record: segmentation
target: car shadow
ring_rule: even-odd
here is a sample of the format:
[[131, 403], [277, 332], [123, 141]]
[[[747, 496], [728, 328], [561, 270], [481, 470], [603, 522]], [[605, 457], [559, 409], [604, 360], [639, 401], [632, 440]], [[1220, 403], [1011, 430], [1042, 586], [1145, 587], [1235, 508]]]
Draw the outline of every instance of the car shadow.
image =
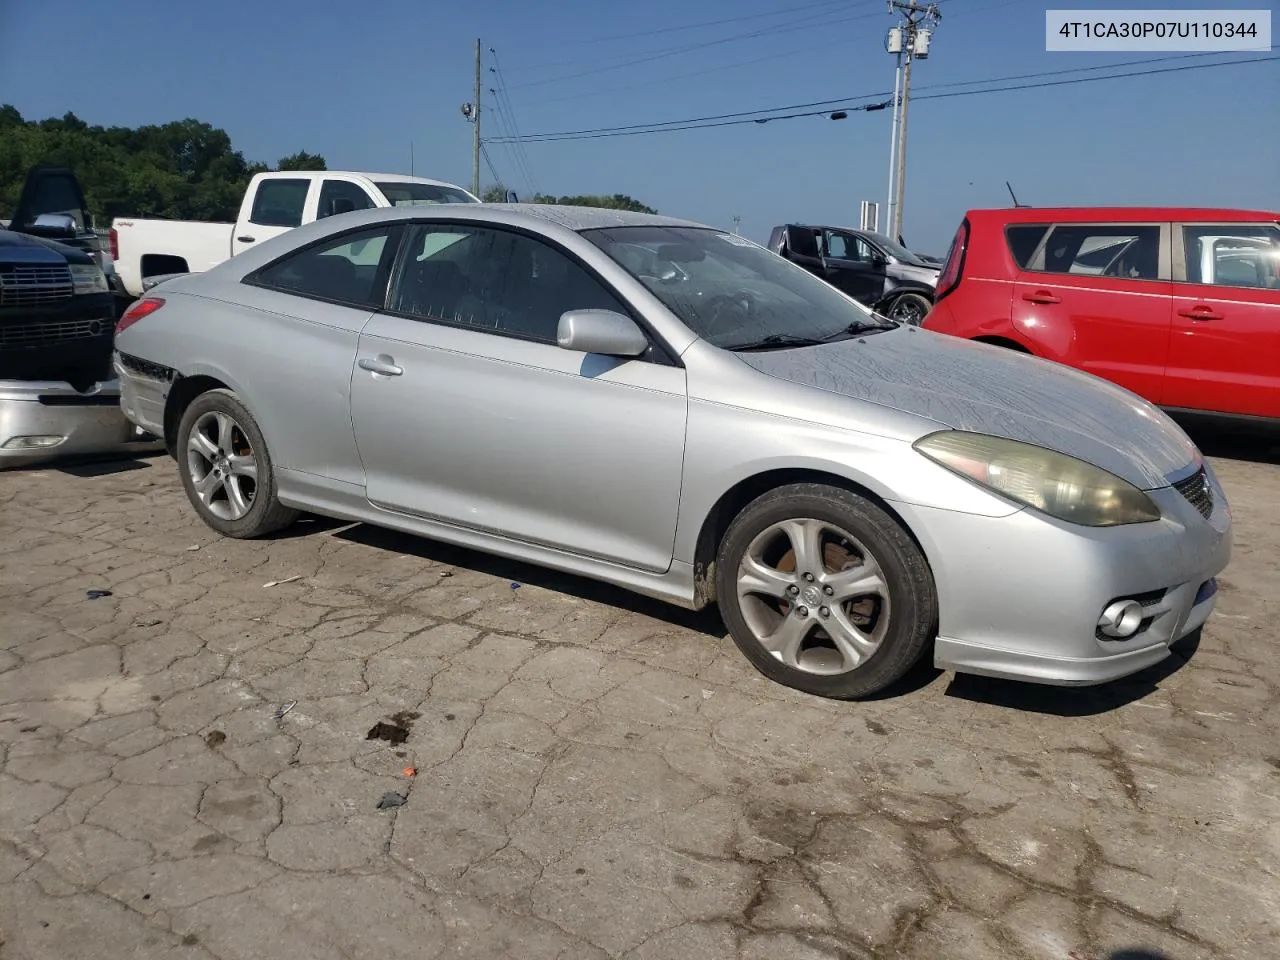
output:
[[1280, 464], [1280, 427], [1264, 424], [1256, 426], [1247, 426], [1210, 417], [1191, 414], [1179, 414], [1175, 419], [1185, 430], [1206, 457], [1238, 460], [1268, 464]]
[[547, 589], [664, 621], [689, 630], [718, 638], [726, 637], [727, 630], [714, 607], [699, 611], [692, 611], [594, 580], [387, 529], [359, 523], [337, 532], [334, 536], [378, 549], [392, 551], [518, 583]]
[[1197, 630], [1172, 645], [1170, 655], [1160, 662], [1129, 676], [1096, 686], [1062, 687], [962, 674], [955, 674], [944, 695], [949, 697], [1027, 712], [1063, 717], [1083, 717], [1100, 715], [1137, 701], [1158, 690], [1161, 682], [1178, 671], [1191, 659], [1200, 644], [1201, 630]]

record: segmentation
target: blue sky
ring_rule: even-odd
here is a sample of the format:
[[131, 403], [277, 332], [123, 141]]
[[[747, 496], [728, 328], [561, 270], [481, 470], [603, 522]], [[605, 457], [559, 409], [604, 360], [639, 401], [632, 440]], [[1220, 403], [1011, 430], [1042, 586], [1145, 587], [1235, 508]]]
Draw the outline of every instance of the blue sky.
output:
[[[486, 110], [482, 129], [493, 137], [516, 126], [523, 135], [689, 118], [884, 92], [893, 88], [893, 59], [883, 51], [884, 33], [893, 23], [882, 0], [650, 0], [643, 4], [578, 0], [452, 4], [419, 0], [365, 0], [360, 4], [290, 0], [224, 0], [219, 4], [147, 0], [77, 5], [0, 0], [0, 102], [12, 102], [28, 119], [73, 112], [90, 123], [134, 125], [194, 117], [224, 128], [248, 158], [272, 161], [299, 148], [322, 153], [331, 168], [408, 172], [412, 141], [416, 173], [469, 184], [471, 131], [458, 106], [471, 98], [474, 44], [479, 37], [485, 52], [485, 99], [500, 77], [512, 110]], [[945, 0], [929, 58], [915, 65], [904, 234], [911, 246], [940, 255], [966, 208], [1007, 204], [1006, 178], [1028, 204], [1182, 204], [1280, 208], [1280, 61], [977, 96], [924, 100], [939, 85], [1167, 56], [1046, 53], [1044, 3], [1016, 0]], [[525, 151], [535, 185], [550, 193], [627, 193], [666, 212], [729, 227], [739, 215], [743, 234], [764, 241], [772, 224], [792, 220], [856, 223], [861, 199], [884, 201], [887, 190], [890, 113], [884, 110], [835, 121], [819, 117], [653, 135], [528, 144]], [[496, 171], [522, 192], [531, 185], [508, 147], [488, 146]], [[1093, 2], [1052, 7], [1269, 7], [1259, 0], [1162, 4]], [[1155, 66], [1213, 62], [1212, 56]]]

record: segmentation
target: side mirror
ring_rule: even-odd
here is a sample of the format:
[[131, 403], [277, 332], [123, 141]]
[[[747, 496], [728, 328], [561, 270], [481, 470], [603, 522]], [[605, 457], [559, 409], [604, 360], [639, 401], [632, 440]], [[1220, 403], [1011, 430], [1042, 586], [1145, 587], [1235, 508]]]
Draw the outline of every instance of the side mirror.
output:
[[76, 221], [72, 216], [65, 214], [47, 213], [38, 215], [31, 225], [30, 232], [44, 237], [75, 237], [78, 233]]
[[519, 198], [515, 191], [507, 190], [505, 196], [505, 202], [512, 203], [519, 203]]
[[557, 336], [558, 345], [564, 349], [583, 353], [625, 357], [635, 357], [644, 353], [649, 345], [648, 339], [642, 330], [628, 317], [614, 311], [590, 309], [586, 310], [572, 310], [564, 313], [559, 320]]

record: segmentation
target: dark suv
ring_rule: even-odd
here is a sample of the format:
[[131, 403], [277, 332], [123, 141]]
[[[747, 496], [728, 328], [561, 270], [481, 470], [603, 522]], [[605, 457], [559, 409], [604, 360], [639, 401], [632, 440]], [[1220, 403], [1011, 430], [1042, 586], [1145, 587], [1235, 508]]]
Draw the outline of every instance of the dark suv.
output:
[[785, 258], [803, 267], [877, 312], [904, 323], [919, 325], [932, 308], [940, 265], [928, 262], [888, 237], [878, 233], [842, 227], [789, 224], [773, 228], [768, 247]]
[[[31, 212], [32, 189], [28, 189], [9, 228], [0, 227], [0, 466], [17, 465], [70, 453], [96, 453], [138, 449], [138, 442], [149, 442], [125, 419], [120, 409], [118, 384], [111, 366], [116, 304], [108, 281], [85, 236], [92, 233], [75, 211], [84, 206], [82, 196], [67, 199], [72, 212]], [[34, 170], [27, 187], [48, 187], [53, 181]]]

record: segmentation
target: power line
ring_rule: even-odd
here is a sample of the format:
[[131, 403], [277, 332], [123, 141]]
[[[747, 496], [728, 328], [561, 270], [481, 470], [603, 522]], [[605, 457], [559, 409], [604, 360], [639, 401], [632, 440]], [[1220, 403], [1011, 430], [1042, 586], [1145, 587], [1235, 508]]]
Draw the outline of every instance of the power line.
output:
[[838, 39], [769, 55], [703, 69], [687, 73], [612, 87], [594, 89], [589, 91], [533, 101], [518, 101], [527, 106], [541, 106], [554, 103], [597, 97], [639, 88], [674, 82], [751, 65], [782, 59], [817, 50], [846, 45], [850, 42], [848, 37]]
[[[671, 26], [651, 30], [622, 34], [618, 34], [572, 41], [576, 45], [583, 45], [627, 40], [676, 32], [685, 32], [707, 27], [778, 17], [788, 17], [798, 12], [820, 8], [832, 10], [847, 7], [846, 0], [823, 0], [823, 2], [797, 5], [765, 12]], [[523, 66], [519, 70], [527, 70], [556, 65], [562, 65], [562, 61], [555, 64], [536, 64]]]
[[827, 15], [805, 18], [806, 23], [798, 21], [788, 26], [770, 28], [672, 48], [663, 51], [651, 52], [647, 55], [611, 65], [526, 83], [519, 85], [518, 89], [525, 89], [593, 75], [651, 62], [694, 51], [748, 39], [822, 27], [826, 28], [878, 16], [877, 12], [825, 20], [821, 19]]
[[494, 75], [497, 84], [495, 95], [499, 105], [499, 112], [502, 116], [504, 127], [508, 122], [515, 138], [513, 147], [509, 146], [509, 152], [513, 154], [517, 168], [524, 178], [530, 190], [535, 194], [540, 192], [540, 186], [534, 173], [523, 141], [520, 137], [514, 109], [509, 96], [505, 79], [496, 49], [490, 46], [489, 51], [492, 61], [491, 71]]
[[494, 180], [495, 184], [500, 185], [504, 182], [502, 177], [498, 174], [490, 156], [485, 142], [481, 140], [480, 147], [480, 152], [490, 173]]
[[[836, 106], [859, 100], [865, 100], [892, 95], [892, 90], [868, 94], [851, 95], [844, 98], [671, 121], [534, 134], [523, 138], [525, 143], [638, 135], [771, 121], [827, 114]], [[1181, 72], [1280, 60], [1280, 56], [1261, 57], [1095, 76], [985, 89], [919, 95], [916, 99], [935, 99], [1042, 88], [1141, 76]], [[1047, 73], [931, 85], [919, 89], [937, 89], [953, 86], [999, 83], [1014, 79], [1026, 79], [1075, 71], [1051, 71]], [[1132, 64], [1164, 62], [1202, 54], [1191, 54], [1183, 56], [1135, 61]], [[1109, 66], [1076, 68], [1080, 71], [1114, 69], [1125, 64], [1114, 64]], [[806, 112], [776, 113], [776, 111], [802, 111], [807, 108], [821, 108]], [[861, 106], [851, 106], [844, 109], [862, 110]], [[880, 108], [878, 104], [871, 104], [872, 109]]]

